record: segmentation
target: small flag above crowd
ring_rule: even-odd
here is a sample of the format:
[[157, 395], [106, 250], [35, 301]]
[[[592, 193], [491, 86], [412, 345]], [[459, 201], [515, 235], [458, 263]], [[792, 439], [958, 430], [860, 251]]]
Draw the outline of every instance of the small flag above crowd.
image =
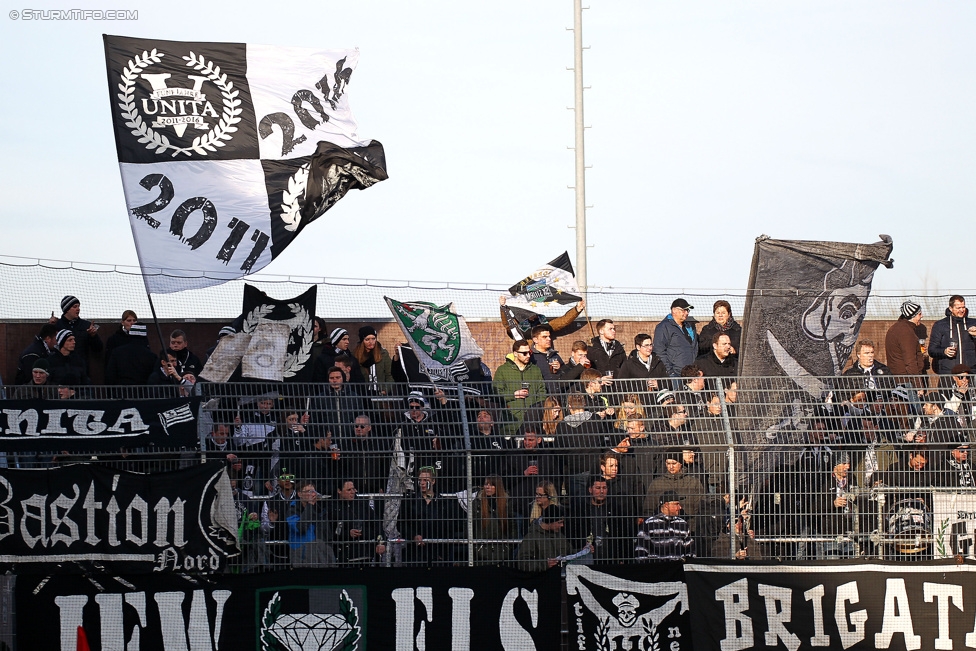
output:
[[346, 90], [358, 62], [358, 50], [320, 50], [235, 43], [193, 43], [104, 36], [114, 130], [125, 198], [140, 263], [150, 292], [163, 293], [212, 286], [261, 270], [303, 230], [352, 189], [363, 189], [388, 177], [382, 144], [359, 137]]
[[562, 304], [571, 304], [580, 301], [582, 296], [576, 281], [574, 271], [567, 252], [539, 268], [518, 283], [512, 286], [509, 291], [513, 298], [507, 303], [532, 308], [544, 307], [553, 303]]
[[474, 339], [463, 317], [456, 313], [453, 303], [441, 307], [429, 302], [400, 302], [384, 297], [397, 323], [406, 337], [420, 364], [420, 370], [432, 379], [455, 380], [467, 374], [467, 364], [477, 364], [480, 368], [480, 359], [484, 353]]

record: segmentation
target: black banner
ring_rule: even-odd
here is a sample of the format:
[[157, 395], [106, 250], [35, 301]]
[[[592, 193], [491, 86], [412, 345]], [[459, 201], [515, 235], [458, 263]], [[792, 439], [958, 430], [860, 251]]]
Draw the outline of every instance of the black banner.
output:
[[656, 564], [617, 566], [611, 565], [601, 566], [571, 565], [567, 567], [566, 582], [568, 598], [568, 618], [571, 649], [603, 651], [658, 649], [676, 651], [693, 649], [689, 613], [689, 601], [681, 562]]
[[43, 400], [3, 401], [0, 413], [0, 449], [9, 452], [105, 452], [151, 446], [174, 449], [199, 447], [199, 435], [197, 429], [197, 416], [200, 403], [200, 398], [182, 398], [138, 401], [130, 400], [75, 400], [65, 401]]
[[441, 571], [376, 568], [363, 570], [309, 570], [252, 575], [224, 575], [203, 581], [174, 575], [108, 576], [18, 576], [15, 590], [19, 648], [74, 651], [78, 625], [83, 627], [91, 649], [138, 648], [142, 651], [220, 649], [277, 651], [306, 649], [350, 651], [371, 649], [479, 651], [499, 649], [546, 650], [558, 647], [560, 620], [560, 581], [558, 569], [534, 575], [505, 569], [464, 567]]
[[[280, 300], [273, 298], [254, 286], [245, 283], [244, 287], [242, 316], [242, 332], [252, 333], [260, 323], [279, 323], [286, 324], [290, 330], [284, 353], [284, 361], [281, 371], [282, 378], [292, 381], [311, 380], [311, 349], [313, 341], [313, 319], [316, 308], [317, 286], [312, 286], [302, 294], [293, 298]], [[260, 359], [264, 351], [249, 349], [246, 355], [255, 358], [251, 361], [260, 367]]]
[[755, 565], [740, 563], [724, 565], [685, 565], [685, 575], [692, 604], [691, 615], [696, 650], [736, 651], [742, 649], [886, 649], [903, 650], [928, 649], [960, 649], [976, 646], [976, 633], [973, 622], [976, 617], [976, 564], [916, 563], [905, 564], [862, 563], [789, 565]]
[[227, 558], [238, 555], [236, 514], [230, 483], [223, 463], [214, 462], [172, 472], [147, 474], [122, 471], [96, 464], [77, 464], [45, 470], [0, 469], [0, 566], [13, 566], [18, 571], [86, 571], [93, 567], [104, 567], [114, 572], [165, 572], [182, 571], [215, 572], [224, 568]]

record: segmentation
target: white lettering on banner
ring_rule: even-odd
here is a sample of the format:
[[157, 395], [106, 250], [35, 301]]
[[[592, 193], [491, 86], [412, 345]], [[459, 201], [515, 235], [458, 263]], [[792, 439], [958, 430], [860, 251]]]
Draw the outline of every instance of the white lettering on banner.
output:
[[754, 646], [754, 638], [752, 618], [745, 614], [749, 607], [748, 584], [748, 579], [741, 579], [735, 582], [716, 590], [716, 600], [723, 603], [725, 612], [726, 635], [720, 644], [721, 651], [739, 651]]
[[964, 607], [962, 586], [941, 584], [926, 582], [923, 585], [923, 598], [926, 603], [931, 603], [934, 599], [937, 604], [939, 628], [939, 633], [935, 641], [935, 649], [949, 651], [953, 649], [953, 642], [949, 635], [949, 606], [951, 602], [958, 610], [963, 611]]
[[[6, 424], [2, 429], [3, 435], [33, 437], [56, 434], [69, 434], [64, 422], [65, 416], [70, 420], [71, 432], [83, 436], [89, 436], [109, 432], [130, 435], [144, 434], [149, 430], [137, 408], [126, 408], [121, 410], [111, 428], [103, 421], [105, 414], [104, 410], [70, 409], [42, 409], [43, 419], [36, 409], [19, 410], [15, 409], [2, 409]], [[39, 430], [42, 421], [44, 426]]]
[[[865, 609], [853, 612], [848, 616], [845, 603], [857, 604], [860, 600], [856, 582], [850, 582], [837, 587], [835, 599], [835, 619], [842, 643], [844, 649], [848, 649], [865, 638], [865, 623], [868, 617]], [[849, 626], [854, 625], [853, 632]]]
[[538, 591], [522, 588], [512, 588], [506, 595], [503, 601], [499, 621], [499, 629], [502, 646], [505, 651], [529, 651], [537, 649], [530, 632], [520, 625], [515, 617], [514, 606], [518, 598], [522, 599], [529, 609], [532, 628], [538, 628]]
[[[390, 595], [395, 604], [396, 646], [394, 651], [425, 651], [427, 626], [434, 620], [433, 592], [431, 587], [395, 588]], [[503, 599], [499, 616], [499, 630], [502, 647], [507, 651], [532, 651], [537, 648], [531, 634], [515, 619], [514, 604], [520, 599], [527, 605], [530, 614], [532, 628], [538, 628], [538, 591], [521, 588], [512, 588]], [[452, 603], [452, 649], [463, 651], [470, 649], [470, 604], [475, 592], [469, 588], [450, 588], [448, 593]], [[414, 638], [413, 633], [417, 622], [416, 604], [418, 600], [425, 609], [419, 623], [419, 630]]]
[[[411, 588], [398, 588], [393, 591], [392, 596], [396, 605], [396, 638], [397, 642], [396, 651], [422, 651], [426, 650], [426, 623], [432, 622], [433, 612], [433, 606], [432, 587], [420, 587], [415, 589]], [[415, 598], [421, 602], [425, 609], [424, 617], [425, 621], [420, 622], [419, 631], [415, 639], [411, 639], [415, 621]], [[405, 634], [401, 635], [402, 630]]]
[[824, 586], [821, 584], [804, 592], [804, 596], [805, 600], [810, 602], [813, 609], [814, 625], [814, 635], [810, 641], [810, 645], [814, 647], [826, 647], [830, 645], [830, 638], [825, 634], [824, 623], [823, 598], [825, 593]]
[[[52, 554], [37, 554], [35, 561], [55, 560], [55, 547], [61, 545], [78, 554], [58, 554], [57, 558], [75, 557], [79, 560], [86, 554], [77, 548], [78, 543], [93, 547], [101, 544], [103, 535], [111, 547], [118, 547], [124, 543], [120, 535], [120, 515], [124, 517], [124, 541], [140, 546], [152, 545], [166, 551], [165, 564], [161, 559], [159, 570], [170, 563], [174, 570], [219, 570], [220, 557], [211, 550], [210, 554], [184, 557], [183, 549], [187, 546], [187, 503], [185, 499], [161, 496], [151, 508], [148, 502], [138, 494], [134, 494], [128, 504], [122, 508], [113, 494], [108, 501], [98, 500], [95, 481], [91, 481], [83, 496], [79, 484], [72, 484], [67, 494], [34, 494], [24, 499], [14, 501], [13, 487], [6, 477], [0, 475], [0, 540], [16, 534], [30, 548], [51, 548]], [[0, 554], [0, 562], [24, 562], [23, 557]], [[145, 560], [145, 555], [135, 554], [131, 560]], [[93, 555], [103, 559], [104, 554], [97, 553]], [[112, 485], [117, 486], [118, 475]], [[150, 509], [156, 516], [150, 518]]]
[[800, 645], [800, 640], [796, 635], [787, 629], [786, 624], [791, 622], [792, 588], [758, 584], [758, 592], [765, 600], [768, 629], [765, 635], [766, 646], [777, 647], [780, 639], [789, 651], [797, 651]]
[[911, 651], [915, 651], [921, 647], [921, 636], [915, 635], [904, 578], [888, 578], [886, 582], [884, 612], [881, 632], [875, 635], [875, 648], [889, 648], [894, 634], [901, 632], [904, 636], [905, 648]]
[[448, 593], [452, 600], [452, 650], [457, 651], [469, 651], [470, 647], [470, 602], [474, 595], [474, 591], [469, 588], [450, 588]]
[[[208, 594], [204, 590], [193, 590], [191, 599], [188, 622], [183, 613], [184, 592], [162, 592], [153, 594], [164, 651], [216, 651], [219, 647], [224, 609], [232, 593], [227, 590], [213, 590], [209, 595], [215, 605], [215, 618], [211, 622], [207, 602]], [[131, 592], [124, 595], [103, 593], [95, 596], [100, 621], [101, 651], [138, 651], [141, 647], [141, 633], [148, 625], [146, 592]], [[84, 610], [90, 599], [84, 595], [55, 596], [55, 602], [59, 610], [61, 651], [74, 651], [76, 647], [77, 629], [83, 625]], [[137, 616], [136, 622], [126, 615], [124, 604], [129, 605]], [[126, 627], [128, 623], [130, 634], [126, 641]]]

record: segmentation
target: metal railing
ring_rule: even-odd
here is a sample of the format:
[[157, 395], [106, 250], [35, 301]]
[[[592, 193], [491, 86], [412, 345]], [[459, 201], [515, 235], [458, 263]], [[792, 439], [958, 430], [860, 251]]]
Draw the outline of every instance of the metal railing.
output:
[[[217, 458], [225, 462], [236, 495], [242, 555], [231, 571], [246, 572], [309, 566], [358, 565], [392, 566], [501, 564], [536, 570], [561, 562], [621, 562], [687, 557], [821, 559], [850, 557], [920, 559], [975, 555], [976, 485], [967, 450], [976, 417], [976, 395], [951, 377], [930, 390], [928, 377], [867, 386], [862, 378], [819, 378], [819, 395], [784, 378], [755, 378], [623, 380], [600, 377], [586, 380], [458, 385], [199, 384], [187, 387], [79, 387], [70, 398], [51, 397], [32, 403], [61, 407], [72, 401], [135, 401], [186, 396], [196, 399], [199, 445], [182, 449], [152, 447], [92, 453], [45, 449], [23, 452], [5, 444], [18, 436], [15, 426], [5, 423], [0, 459], [7, 467], [38, 468], [89, 460], [136, 472], [162, 472]], [[0, 410], [8, 419], [28, 406], [19, 388], [9, 386]]]

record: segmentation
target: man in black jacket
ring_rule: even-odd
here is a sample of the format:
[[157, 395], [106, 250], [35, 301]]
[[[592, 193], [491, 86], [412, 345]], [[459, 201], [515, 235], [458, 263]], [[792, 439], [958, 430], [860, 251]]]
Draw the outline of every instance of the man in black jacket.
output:
[[731, 354], [732, 346], [730, 336], [722, 331], [713, 335], [711, 345], [712, 350], [706, 354], [699, 356], [695, 363], [704, 373], [705, 378], [718, 377], [734, 377], [737, 373], [737, 358]]
[[70, 330], [75, 337], [75, 351], [77, 355], [84, 363], [85, 376], [88, 376], [88, 359], [89, 353], [100, 354], [104, 345], [97, 332], [98, 326], [86, 320], [80, 318], [80, 300], [74, 296], [68, 295], [63, 298], [61, 302], [62, 315], [54, 324], [58, 330]]
[[[951, 375], [951, 369], [957, 364], [965, 364], [971, 367], [976, 367], [976, 319], [969, 318], [964, 298], [958, 294], [950, 298], [945, 318], [938, 321], [932, 326], [928, 352], [932, 359], [934, 372], [941, 376]], [[947, 382], [941, 382], [945, 386]]]
[[56, 338], [58, 329], [53, 323], [46, 323], [41, 328], [39, 333], [31, 344], [21, 352], [15, 379], [15, 384], [27, 384], [32, 378], [32, 370], [37, 359], [46, 359], [57, 350]]
[[[661, 358], [653, 354], [653, 339], [649, 334], [641, 333], [634, 338], [635, 348], [623, 363], [614, 379], [624, 382], [615, 382], [618, 391], [646, 394], [656, 391], [659, 387], [658, 379], [669, 377]], [[646, 404], [650, 404], [650, 397], [645, 400], [642, 394], [642, 401]]]
[[622, 345], [616, 339], [615, 325], [611, 319], [603, 319], [598, 322], [597, 326], [598, 336], [593, 338], [588, 351], [588, 355], [593, 367], [603, 375], [618, 371], [626, 358], [626, 354]]

